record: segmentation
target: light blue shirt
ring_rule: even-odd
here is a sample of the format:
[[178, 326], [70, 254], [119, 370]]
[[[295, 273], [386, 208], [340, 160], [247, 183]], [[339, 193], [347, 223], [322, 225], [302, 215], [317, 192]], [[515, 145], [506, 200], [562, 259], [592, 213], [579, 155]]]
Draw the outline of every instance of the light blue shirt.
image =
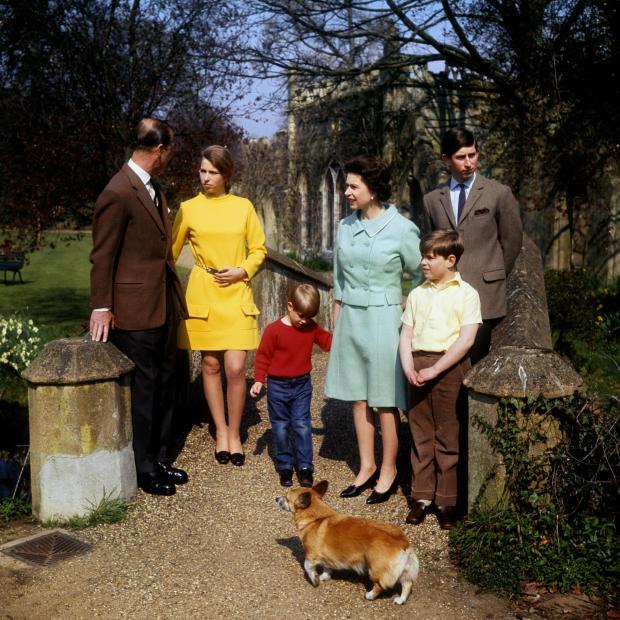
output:
[[[450, 198], [454, 216], [454, 220], [458, 223], [458, 206], [460, 190], [459, 183], [454, 177], [451, 177], [450, 182]], [[475, 180], [476, 174], [475, 172], [469, 179], [463, 182], [465, 188], [466, 200], [469, 196], [469, 193]]]

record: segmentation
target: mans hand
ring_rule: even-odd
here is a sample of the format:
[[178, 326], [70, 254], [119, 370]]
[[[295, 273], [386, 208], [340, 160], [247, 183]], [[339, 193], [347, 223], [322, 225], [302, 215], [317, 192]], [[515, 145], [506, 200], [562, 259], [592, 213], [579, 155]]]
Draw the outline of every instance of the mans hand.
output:
[[409, 369], [403, 369], [406, 377], [409, 383], [413, 385], [417, 385], [416, 380], [417, 382], [417, 377], [418, 373], [413, 367]]
[[251, 385], [250, 392], [251, 396], [256, 397], [258, 397], [262, 389], [264, 383], [256, 381], [252, 386]]
[[114, 328], [114, 317], [112, 312], [108, 310], [93, 310], [91, 314], [90, 323], [90, 330], [91, 340], [99, 342], [97, 341], [107, 342], [110, 328]]
[[232, 284], [243, 280], [248, 277], [246, 272], [243, 268], [226, 266], [222, 268], [213, 275], [215, 282], [221, 287], [226, 287]]
[[417, 378], [419, 385], [421, 385], [434, 379], [440, 374], [432, 365], [431, 367], [425, 368], [419, 371]]

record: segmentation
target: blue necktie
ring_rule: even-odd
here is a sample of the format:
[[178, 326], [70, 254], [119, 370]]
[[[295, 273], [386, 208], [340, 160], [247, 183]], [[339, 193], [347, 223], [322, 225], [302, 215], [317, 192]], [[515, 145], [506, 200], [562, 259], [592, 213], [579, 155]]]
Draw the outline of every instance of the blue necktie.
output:
[[460, 188], [458, 203], [457, 220], [457, 224], [460, 220], [465, 205], [466, 199], [465, 184], [461, 183], [456, 186]]

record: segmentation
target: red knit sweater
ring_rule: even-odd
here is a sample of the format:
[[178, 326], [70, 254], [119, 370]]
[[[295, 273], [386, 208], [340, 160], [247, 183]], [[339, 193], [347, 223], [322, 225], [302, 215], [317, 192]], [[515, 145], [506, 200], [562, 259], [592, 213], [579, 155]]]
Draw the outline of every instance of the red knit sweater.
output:
[[299, 328], [287, 325], [280, 319], [266, 326], [255, 359], [255, 381], [265, 383], [266, 375], [282, 377], [296, 377], [311, 372], [311, 356], [313, 345], [318, 344], [325, 352], [331, 349], [332, 335], [324, 329], [311, 320]]

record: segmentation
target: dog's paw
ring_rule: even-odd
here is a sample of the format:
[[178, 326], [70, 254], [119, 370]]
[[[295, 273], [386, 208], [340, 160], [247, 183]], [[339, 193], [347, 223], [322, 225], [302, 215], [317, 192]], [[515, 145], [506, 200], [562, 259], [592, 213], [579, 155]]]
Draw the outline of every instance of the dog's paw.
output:
[[320, 582], [319, 577], [316, 570], [316, 565], [312, 563], [307, 560], [305, 560], [304, 564], [304, 568], [307, 575], [309, 579], [313, 586], [318, 586]]
[[368, 600], [375, 600], [376, 598], [376, 596], [372, 590], [365, 593], [365, 598]]
[[405, 598], [401, 596], [398, 596], [394, 598], [393, 601], [395, 604], [400, 605], [404, 604], [406, 602], [406, 598]]
[[323, 570], [319, 577], [320, 581], [325, 581], [331, 579], [331, 573], [325, 570]]

